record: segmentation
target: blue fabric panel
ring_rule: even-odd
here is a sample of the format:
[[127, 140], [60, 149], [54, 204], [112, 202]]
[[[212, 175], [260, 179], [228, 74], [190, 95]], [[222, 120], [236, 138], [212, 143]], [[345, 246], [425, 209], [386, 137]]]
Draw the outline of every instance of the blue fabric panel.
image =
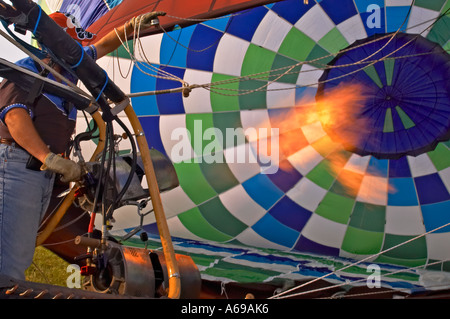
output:
[[262, 19], [267, 13], [268, 9], [263, 6], [246, 11], [242, 12], [240, 14], [235, 16], [230, 19], [230, 23], [227, 30], [228, 33], [248, 41], [252, 40], [254, 33]]
[[285, 196], [279, 201], [269, 210], [269, 214], [279, 221], [285, 225], [289, 225], [289, 227], [300, 232], [303, 228], [313, 213], [295, 203], [289, 197]]
[[415, 188], [414, 180], [411, 178], [389, 178], [389, 185], [391, 189], [388, 194], [388, 205], [393, 206], [418, 206], [418, 201]]
[[283, 195], [283, 192], [274, 185], [266, 174], [258, 174], [241, 184], [249, 195], [259, 204], [266, 209], [268, 209], [274, 205]]
[[387, 23], [386, 30], [387, 33], [397, 31], [400, 27], [400, 31], [405, 31], [408, 24], [409, 16], [408, 14], [410, 6], [397, 6], [395, 7], [386, 7], [386, 19]]
[[[424, 205], [421, 207], [424, 221], [425, 228], [427, 232], [433, 230], [450, 222], [450, 201], [447, 201], [428, 205]], [[443, 228], [432, 233], [437, 233], [450, 232], [450, 225]]]
[[351, 17], [357, 14], [357, 11], [354, 4], [353, 0], [341, 0], [337, 1], [333, 0], [324, 0], [320, 2], [320, 5], [336, 25], [337, 25]]
[[338, 248], [326, 246], [310, 240], [304, 236], [300, 236], [300, 237], [294, 248], [294, 250], [300, 251], [303, 252], [310, 252], [327, 256], [339, 256], [339, 250]]
[[209, 27], [199, 24], [195, 29], [195, 31], [192, 35], [189, 45], [190, 50], [187, 51], [187, 68], [208, 71], [213, 71], [214, 59], [218, 44], [223, 34], [223, 33]]
[[[438, 173], [417, 177], [414, 179], [415, 181], [417, 192], [419, 199], [421, 205], [425, 205], [435, 203], [446, 201], [450, 199], [449, 193], [446, 187], [442, 181]], [[432, 187], [429, 186], [432, 185]]]
[[295, 24], [311, 7], [315, 5], [314, 1], [309, 1], [307, 5], [300, 1], [296, 0], [286, 0], [288, 1], [283, 1], [275, 3], [272, 10], [292, 24]]
[[389, 163], [389, 177], [411, 177], [411, 173], [408, 162], [407, 157], [401, 157], [400, 159], [394, 160], [390, 160]]
[[[181, 93], [173, 93], [171, 94], [161, 94], [156, 96], [158, 109], [160, 114], [183, 114], [185, 113], [182, 95]], [[176, 81], [162, 79], [158, 79], [156, 83], [156, 90], [163, 90], [177, 88], [181, 86], [180, 82]], [[161, 66], [160, 68], [163, 69], [171, 74], [176, 76], [180, 78], [184, 78], [185, 69], [176, 68], [170, 67], [165, 67]]]
[[139, 119], [145, 133], [147, 142], [149, 146], [149, 148], [153, 148], [159, 151], [168, 157], [168, 155], [166, 152], [161, 139], [160, 124], [160, 116], [147, 116], [145, 117], [140, 117]]
[[253, 230], [262, 237], [277, 244], [290, 248], [294, 245], [297, 240], [299, 233], [292, 229], [282, 224], [269, 214], [265, 214], [255, 225], [251, 226]]
[[214, 29], [224, 32], [228, 29], [229, 22], [230, 20], [230, 16], [226, 16], [228, 17], [218, 18], [220, 19], [215, 19], [208, 21], [202, 23], [203, 25], [208, 26]]
[[[150, 91], [154, 89], [156, 84], [156, 78], [145, 74], [140, 70], [136, 67], [134, 67], [132, 72], [131, 79], [130, 87], [131, 93], [142, 92]], [[132, 105], [134, 110], [138, 116], [145, 115], [159, 115], [159, 111], [158, 109], [156, 95], [146, 95], [146, 96], [131, 98]], [[144, 66], [140, 68], [145, 71], [146, 70]], [[141, 64], [141, 62], [135, 62]]]
[[387, 177], [388, 175], [388, 165], [389, 161], [387, 160], [376, 159], [375, 157], [371, 157], [367, 168], [366, 173], [372, 175], [383, 177]]
[[303, 176], [291, 165], [289, 161], [285, 159], [280, 162], [280, 167], [275, 174], [268, 174], [268, 176], [275, 185], [284, 192], [286, 192], [292, 188]]
[[170, 32], [170, 36], [165, 34], [163, 37], [160, 47], [160, 63], [163, 65], [168, 65], [185, 68], [186, 64], [187, 54], [190, 40], [193, 32], [194, 32], [195, 26], [192, 26]]

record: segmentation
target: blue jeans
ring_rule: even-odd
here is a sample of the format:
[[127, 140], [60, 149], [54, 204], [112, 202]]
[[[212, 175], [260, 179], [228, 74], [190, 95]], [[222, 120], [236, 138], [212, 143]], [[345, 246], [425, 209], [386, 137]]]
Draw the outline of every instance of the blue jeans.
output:
[[25, 168], [30, 154], [22, 149], [0, 143], [0, 273], [19, 279], [25, 279], [24, 271], [32, 264], [35, 247], [37, 232], [42, 218], [49, 204], [54, 180], [54, 174], [47, 171], [35, 171]]

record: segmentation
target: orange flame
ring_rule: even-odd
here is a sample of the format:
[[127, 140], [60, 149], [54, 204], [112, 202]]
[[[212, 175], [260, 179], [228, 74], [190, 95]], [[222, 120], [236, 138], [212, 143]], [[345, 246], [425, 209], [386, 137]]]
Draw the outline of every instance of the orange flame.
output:
[[[385, 202], [388, 191], [394, 191], [385, 178], [364, 176], [364, 172], [356, 172], [350, 168], [345, 167], [350, 155], [343, 146], [347, 144], [358, 144], [359, 140], [365, 136], [363, 129], [368, 129], [368, 123], [364, 123], [364, 118], [360, 117], [361, 109], [367, 98], [364, 93], [364, 87], [357, 84], [347, 84], [328, 91], [318, 100], [311, 96], [303, 98], [293, 110], [271, 119], [270, 126], [279, 128], [279, 167], [286, 171], [292, 169], [291, 165], [296, 166], [296, 160], [301, 161], [303, 166], [308, 160], [316, 160], [313, 155], [309, 153], [310, 159], [303, 156], [291, 156], [311, 144], [318, 153], [328, 161], [329, 173], [336, 178], [347, 194], [366, 202], [379, 203]], [[337, 134], [327, 134], [327, 132], [337, 132]], [[358, 125], [352, 125], [358, 120]], [[285, 160], [289, 157], [289, 161]]]

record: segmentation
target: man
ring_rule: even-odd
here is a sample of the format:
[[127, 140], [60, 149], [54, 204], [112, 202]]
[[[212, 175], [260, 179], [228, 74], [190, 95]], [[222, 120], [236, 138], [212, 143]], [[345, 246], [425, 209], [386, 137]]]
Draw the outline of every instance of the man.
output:
[[[77, 163], [57, 155], [62, 153], [66, 150], [75, 127], [76, 109], [67, 107], [71, 104], [57, 96], [44, 93], [35, 98], [30, 98], [29, 93], [6, 79], [0, 86], [0, 273], [19, 279], [25, 279], [24, 272], [32, 262], [37, 232], [42, 217], [47, 209], [56, 173], [62, 175], [61, 180], [65, 182], [76, 181], [81, 178], [81, 169]], [[94, 44], [84, 47], [85, 52], [95, 60], [118, 48], [125, 37], [135, 31], [135, 23], [140, 23], [140, 28], [149, 27], [153, 19], [166, 13], [161, 12], [151, 12], [132, 19]], [[81, 29], [73, 16], [57, 12], [49, 16], [78, 42], [93, 40], [95, 36]], [[29, 58], [17, 61], [17, 64], [37, 73], [41, 72], [39, 65]], [[75, 83], [78, 81], [47, 57], [44, 63], [53, 64], [54, 69]], [[50, 73], [49, 78], [54, 79]]]

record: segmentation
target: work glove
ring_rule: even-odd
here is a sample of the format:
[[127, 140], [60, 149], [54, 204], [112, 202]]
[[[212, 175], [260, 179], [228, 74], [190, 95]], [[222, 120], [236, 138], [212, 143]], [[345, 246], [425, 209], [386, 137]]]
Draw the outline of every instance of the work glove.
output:
[[161, 11], [155, 11], [153, 12], [145, 13], [131, 19], [130, 22], [132, 29], [134, 29], [136, 25], [141, 28], [147, 28], [151, 26], [152, 24], [151, 25], [152, 20], [153, 20], [159, 16], [163, 16], [167, 14], [166, 13]]
[[62, 175], [61, 181], [67, 183], [67, 182], [76, 181], [80, 180], [82, 171], [80, 166], [72, 160], [66, 159], [51, 152], [45, 157], [44, 163], [40, 169], [43, 170], [48, 170]]

